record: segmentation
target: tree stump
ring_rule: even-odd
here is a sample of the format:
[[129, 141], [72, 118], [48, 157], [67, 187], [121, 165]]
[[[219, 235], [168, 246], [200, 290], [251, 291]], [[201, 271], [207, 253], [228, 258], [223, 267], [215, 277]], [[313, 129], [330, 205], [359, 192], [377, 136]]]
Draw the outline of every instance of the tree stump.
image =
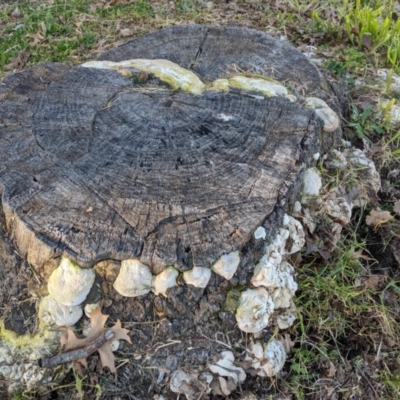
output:
[[[323, 152], [338, 143], [341, 133], [340, 126], [328, 133], [316, 110], [306, 106], [306, 98], [319, 98], [341, 117], [341, 91], [301, 53], [284, 42], [257, 31], [241, 27], [215, 27], [189, 25], [173, 27], [140, 37], [101, 55], [98, 60], [118, 62], [133, 59], [159, 59], [168, 60], [196, 74], [208, 89], [198, 94], [172, 88], [151, 73], [131, 69], [130, 74], [115, 70], [47, 63], [7, 77], [0, 86], [0, 181], [3, 191], [2, 201], [7, 231], [22, 256], [39, 271], [50, 261], [64, 256], [84, 267], [92, 267], [101, 261], [135, 259], [148, 266], [155, 276], [171, 265], [181, 273], [196, 267], [210, 268], [222, 255], [237, 251], [241, 253], [240, 265], [234, 278], [228, 282], [214, 273], [207, 289], [178, 286], [168, 290], [168, 297], [148, 295], [128, 300], [112, 292], [109, 311], [123, 320], [143, 322], [154, 320], [153, 306], [171, 322], [157, 333], [157, 339], [180, 338], [179, 361], [190, 365], [190, 357], [204, 364], [212, 349], [209, 341], [206, 346], [198, 337], [201, 332], [212, 338], [217, 331], [234, 326], [229, 313], [220, 314], [229, 287], [250, 285], [252, 271], [267, 244], [281, 225], [282, 217], [300, 195], [302, 172], [316, 162], [314, 155]], [[268, 96], [256, 89], [231, 87], [227, 90], [212, 89], [212, 82], [233, 76], [266, 77], [285, 87], [291, 96]], [[188, 356], [184, 349], [195, 336], [206, 353]], [[151, 329], [142, 325], [136, 344], [146, 349]], [[255, 240], [254, 231], [261, 226], [268, 233], [265, 239]], [[156, 355], [165, 359], [173, 353], [172, 347]]]

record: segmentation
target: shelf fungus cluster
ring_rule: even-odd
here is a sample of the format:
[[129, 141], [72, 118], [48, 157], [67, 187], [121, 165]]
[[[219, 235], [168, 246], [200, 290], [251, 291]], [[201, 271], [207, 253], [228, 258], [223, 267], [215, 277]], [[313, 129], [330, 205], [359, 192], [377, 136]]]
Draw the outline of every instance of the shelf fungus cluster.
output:
[[[292, 217], [284, 215], [283, 226], [279, 231], [275, 238], [266, 248], [264, 254], [256, 265], [251, 282], [254, 287], [242, 292], [236, 314], [239, 328], [248, 333], [256, 333], [268, 326], [272, 315], [277, 315], [278, 319], [277, 324], [282, 329], [289, 327], [295, 319], [292, 299], [297, 289], [297, 284], [294, 278], [294, 267], [287, 262], [287, 257], [291, 254], [298, 252], [303, 246], [305, 242], [305, 237], [303, 229], [300, 223]], [[285, 317], [279, 318], [280, 312], [277, 314], [277, 310], [285, 310]]]
[[[131, 59], [115, 62], [106, 60], [98, 61], [89, 61], [81, 65], [82, 67], [109, 70], [113, 70], [125, 77], [132, 77], [134, 71], [141, 71], [145, 73], [151, 73], [171, 88], [175, 90], [180, 90], [195, 94], [200, 94], [207, 90], [228, 91], [231, 89], [239, 89], [256, 92], [260, 93], [259, 99], [280, 96], [285, 98], [294, 103], [299, 100], [295, 95], [290, 93], [288, 89], [280, 82], [267, 76], [257, 75], [232, 75], [225, 78], [219, 78], [207, 84], [202, 81], [195, 73], [190, 70], [186, 69], [175, 63], [165, 59]], [[340, 126], [340, 116], [323, 100], [316, 97], [308, 97], [303, 99], [304, 107], [314, 109], [316, 114], [323, 123], [323, 130], [326, 132], [335, 132]], [[225, 116], [229, 118], [233, 118], [233, 116]]]
[[60, 264], [52, 273], [48, 281], [48, 289], [49, 295], [41, 299], [38, 315], [40, 322], [46, 325], [50, 325], [53, 323], [59, 326], [65, 325], [70, 326], [74, 325], [81, 317], [83, 313], [81, 305], [85, 300], [91, 289], [95, 280], [95, 272], [91, 269], [83, 269], [75, 263], [66, 258], [62, 258]]

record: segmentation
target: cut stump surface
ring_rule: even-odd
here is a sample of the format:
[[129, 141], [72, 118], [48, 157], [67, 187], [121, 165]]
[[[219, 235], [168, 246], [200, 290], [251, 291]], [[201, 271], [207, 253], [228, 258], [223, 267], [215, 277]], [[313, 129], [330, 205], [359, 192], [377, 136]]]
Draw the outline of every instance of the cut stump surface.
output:
[[247, 90], [233, 89], [228, 91], [208, 90], [198, 95], [172, 90], [153, 76], [139, 73], [124, 77], [118, 71], [87, 68], [54, 63], [41, 65], [10, 76], [0, 86], [0, 182], [3, 189], [3, 207], [9, 232], [13, 235], [21, 252], [33, 265], [38, 266], [62, 254], [86, 267], [104, 259], [138, 258], [157, 274], [170, 264], [182, 271], [198, 266], [209, 267], [223, 254], [243, 249], [258, 226], [267, 226], [272, 214], [282, 205], [305, 167], [312, 163], [312, 155], [332, 145], [339, 135], [322, 132], [322, 124], [313, 110], [304, 106], [301, 99], [308, 96], [319, 97], [340, 115], [339, 103], [328, 82], [317, 68], [299, 52], [287, 44], [262, 33], [244, 28], [227, 28], [190, 25], [173, 27], [141, 37], [101, 55], [99, 60], [120, 61], [136, 58], [166, 59], [194, 72], [206, 85], [217, 79], [238, 75], [260, 75], [275, 79], [297, 97], [297, 102], [284, 97], [267, 97]]

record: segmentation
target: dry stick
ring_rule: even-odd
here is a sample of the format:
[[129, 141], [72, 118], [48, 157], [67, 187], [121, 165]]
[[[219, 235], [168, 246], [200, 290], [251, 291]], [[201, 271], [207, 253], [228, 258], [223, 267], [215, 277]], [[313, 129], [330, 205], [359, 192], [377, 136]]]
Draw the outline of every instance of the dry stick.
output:
[[60, 364], [78, 360], [79, 359], [86, 358], [97, 350], [105, 343], [109, 340], [114, 337], [114, 333], [110, 330], [108, 330], [100, 336], [87, 346], [80, 349], [75, 350], [59, 354], [55, 356], [43, 358], [38, 361], [40, 367], [46, 368], [53, 367]]

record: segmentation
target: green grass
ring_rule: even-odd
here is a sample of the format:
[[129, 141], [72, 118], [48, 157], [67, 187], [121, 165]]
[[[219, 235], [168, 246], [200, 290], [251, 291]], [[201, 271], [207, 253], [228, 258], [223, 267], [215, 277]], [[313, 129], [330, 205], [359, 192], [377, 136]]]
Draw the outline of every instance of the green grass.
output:
[[[365, 363], [370, 360], [362, 358], [353, 359], [348, 354], [355, 353], [363, 354], [359, 347], [366, 346], [374, 347], [374, 341], [381, 340], [385, 350], [392, 342], [397, 344], [400, 332], [398, 315], [392, 312], [380, 294], [387, 285], [385, 276], [379, 283], [368, 285], [371, 274], [368, 255], [366, 251], [364, 242], [359, 242], [355, 233], [349, 232], [343, 237], [333, 258], [327, 262], [315, 259], [299, 266], [298, 271], [299, 292], [296, 298], [299, 321], [292, 331], [292, 336], [297, 338], [290, 361], [290, 370], [287, 382], [298, 399], [306, 398], [308, 393], [318, 391], [318, 380], [322, 378], [330, 379], [350, 374], [362, 378], [361, 373], [355, 362]], [[399, 378], [391, 375], [381, 354], [382, 360], [374, 361], [383, 369], [370, 378], [379, 389], [380, 395], [384, 398], [392, 393], [400, 394]], [[343, 393], [365, 393], [367, 388], [361, 388], [362, 382], [352, 381], [348, 385], [344, 384], [341, 389]], [[392, 362], [397, 360], [399, 348], [395, 347], [392, 357], [386, 356], [386, 362]]]
[[[0, 45], [0, 69], [8, 64], [12, 58], [16, 57], [20, 51], [25, 50], [31, 54], [30, 63], [46, 62], [50, 61], [62, 62], [85, 58], [90, 50], [99, 47], [105, 42], [115, 40], [118, 33], [116, 22], [133, 24], [138, 23], [142, 25], [149, 19], [154, 17], [154, 12], [150, 1], [143, 0], [118, 4], [112, 7], [98, 7], [99, 2], [87, 0], [56, 0], [52, 2], [42, 2], [34, 3], [23, 1], [13, 4], [5, 5], [0, 8], [0, 20], [6, 21], [6, 25], [3, 29]], [[27, 36], [38, 32], [45, 38], [34, 46], [31, 45], [33, 40]], [[12, 12], [18, 6], [19, 16], [13, 17]]]

